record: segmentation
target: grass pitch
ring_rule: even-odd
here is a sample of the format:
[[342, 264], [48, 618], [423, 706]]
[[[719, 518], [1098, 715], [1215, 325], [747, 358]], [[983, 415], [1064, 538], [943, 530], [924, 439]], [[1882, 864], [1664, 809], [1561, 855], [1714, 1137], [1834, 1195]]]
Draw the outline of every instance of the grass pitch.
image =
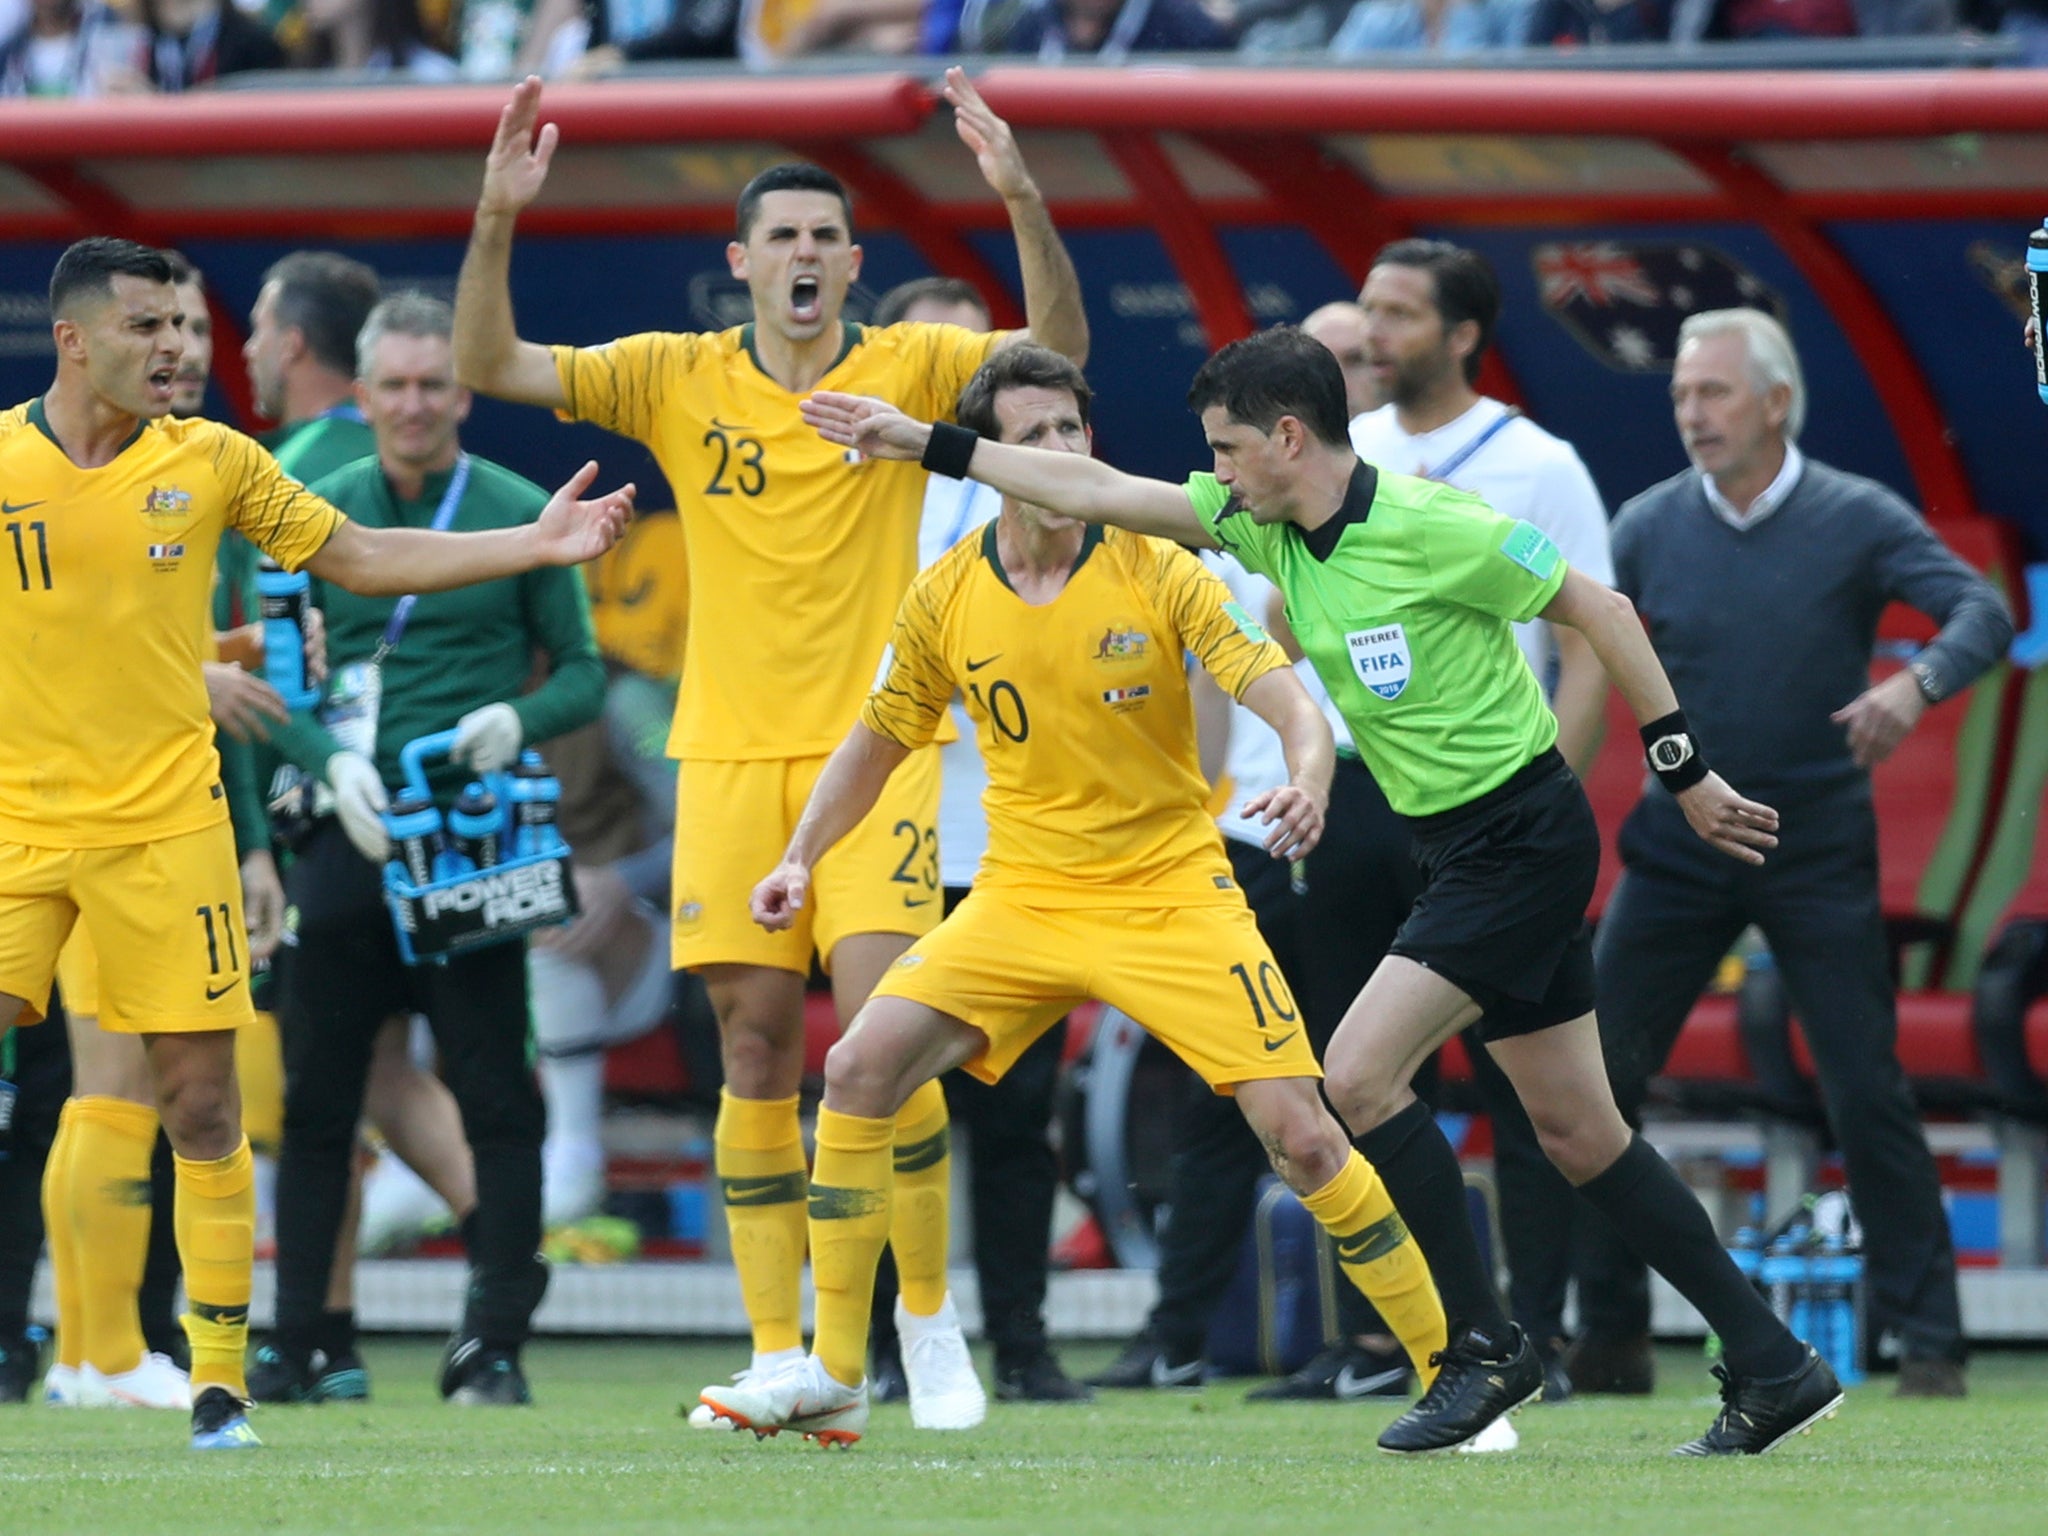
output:
[[[430, 1383], [438, 1349], [423, 1341], [374, 1345], [366, 1351], [377, 1397], [368, 1407], [266, 1408], [254, 1420], [267, 1445], [261, 1452], [193, 1455], [177, 1415], [0, 1408], [0, 1531], [28, 1536], [271, 1532], [482, 1533], [892, 1533], [1215, 1533], [1412, 1531], [1734, 1536], [1965, 1532], [1973, 1536], [2048, 1532], [2048, 1355], [1985, 1355], [1975, 1363], [1967, 1402], [1897, 1402], [1884, 1381], [1853, 1391], [1841, 1417], [1760, 1462], [1698, 1463], [1666, 1454], [1709, 1423], [1716, 1405], [1696, 1352], [1666, 1352], [1655, 1399], [1585, 1399], [1521, 1415], [1522, 1449], [1512, 1455], [1397, 1461], [1372, 1449], [1390, 1404], [1247, 1407], [1240, 1383], [1215, 1383], [1199, 1394], [1115, 1394], [1086, 1407], [995, 1407], [982, 1430], [952, 1435], [913, 1432], [903, 1407], [879, 1408], [866, 1439], [850, 1452], [686, 1428], [677, 1405], [743, 1361], [737, 1346], [651, 1342], [534, 1345], [527, 1362], [540, 1405], [528, 1410], [455, 1410], [438, 1403]], [[1103, 1348], [1069, 1349], [1065, 1358], [1077, 1373], [1107, 1357]]]

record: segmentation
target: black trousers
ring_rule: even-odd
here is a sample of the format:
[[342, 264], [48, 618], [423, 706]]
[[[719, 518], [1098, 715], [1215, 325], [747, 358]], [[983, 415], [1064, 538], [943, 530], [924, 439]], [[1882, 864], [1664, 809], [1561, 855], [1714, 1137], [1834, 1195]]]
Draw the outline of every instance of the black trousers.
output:
[[[1346, 756], [1338, 760], [1324, 838], [1305, 864], [1306, 893], [1293, 891], [1287, 866], [1254, 846], [1226, 839], [1226, 848], [1259, 927], [1300, 1006], [1318, 1057], [1389, 946], [1421, 888], [1421, 875], [1410, 854], [1412, 836], [1362, 764]], [[1271, 1165], [1233, 1099], [1214, 1094], [1190, 1072], [1187, 1093], [1178, 1109], [1169, 1179], [1169, 1215], [1161, 1239], [1158, 1298], [1148, 1328], [1182, 1359], [1202, 1352], [1213, 1311], [1235, 1272], [1254, 1208], [1256, 1186]], [[1344, 1336], [1384, 1331], [1376, 1313], [1354, 1287], [1339, 1286], [1339, 1324]]]
[[[1063, 1020], [1035, 1041], [1001, 1080], [991, 1086], [957, 1069], [940, 1079], [955, 1133], [965, 1130], [969, 1148], [969, 1183], [974, 1255], [984, 1319], [984, 1334], [994, 1348], [998, 1372], [1042, 1350], [1047, 1345], [1043, 1312], [1048, 1282], [1050, 1232], [1059, 1168], [1049, 1133], [1067, 1027]], [[885, 1350], [895, 1339], [893, 1305], [899, 1288], [892, 1254], [885, 1249], [876, 1284], [873, 1332], [874, 1347]], [[949, 914], [968, 893], [964, 888], [947, 888], [944, 908]]]
[[[1742, 928], [1754, 922], [1768, 942], [1812, 1051], [1830, 1127], [1843, 1155], [1851, 1197], [1864, 1230], [1872, 1328], [1895, 1330], [1908, 1356], [1963, 1358], [1954, 1252], [1935, 1163], [1896, 1053], [1895, 994], [1879, 900], [1876, 827], [1867, 785], [1805, 797], [1746, 787], [1782, 812], [1781, 845], [1761, 869], [1741, 864], [1700, 842], [1670, 798], [1654, 791], [1632, 814], [1619, 840], [1626, 869], [1599, 928], [1596, 946], [1603, 1048], [1619, 1105], [1631, 1124], [1638, 1123], [1648, 1080], [1661, 1070], [1689, 1012]], [[1582, 1322], [1588, 1334], [1615, 1339], [1648, 1333], [1650, 1310], [1646, 1272], [1609, 1226], [1587, 1210], [1579, 1275]]]
[[71, 1060], [63, 1018], [54, 1013], [40, 1025], [12, 1031], [17, 1055], [12, 1080], [18, 1091], [10, 1133], [0, 1140], [0, 1231], [0, 1346], [14, 1347], [26, 1331], [33, 1278], [45, 1237], [41, 1198], [43, 1176], [61, 1112], [71, 1088]]
[[336, 823], [315, 828], [288, 875], [288, 896], [300, 915], [296, 943], [282, 969], [280, 1022], [286, 1070], [285, 1112], [277, 1191], [277, 1328], [285, 1348], [308, 1348], [322, 1313], [373, 1043], [386, 1018], [418, 1011], [428, 1016], [475, 1161], [478, 1208], [467, 1226], [473, 1275], [465, 1327], [494, 1347], [516, 1348], [528, 1331], [534, 1257], [541, 1240], [541, 1159], [546, 1116], [528, 1056], [529, 1006], [524, 943], [502, 943], [438, 965], [405, 966], [379, 890], [379, 871], [358, 855]]

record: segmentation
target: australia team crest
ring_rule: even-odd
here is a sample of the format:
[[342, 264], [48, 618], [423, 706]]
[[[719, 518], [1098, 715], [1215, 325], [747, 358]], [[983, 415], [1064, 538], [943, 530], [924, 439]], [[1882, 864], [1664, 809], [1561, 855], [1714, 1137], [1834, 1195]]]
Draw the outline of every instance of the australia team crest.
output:
[[1349, 657], [1356, 673], [1368, 690], [1383, 700], [1392, 701], [1404, 693], [1412, 674], [1412, 661], [1408, 639], [1401, 624], [1396, 623], [1346, 633], [1346, 640]]

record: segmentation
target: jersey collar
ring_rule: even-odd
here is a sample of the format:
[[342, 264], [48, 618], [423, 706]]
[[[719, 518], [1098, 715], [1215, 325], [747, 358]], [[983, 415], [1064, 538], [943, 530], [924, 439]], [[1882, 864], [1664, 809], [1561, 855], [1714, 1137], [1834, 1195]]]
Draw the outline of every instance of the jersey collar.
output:
[[[840, 365], [862, 339], [863, 327], [851, 321], [842, 321], [842, 344], [840, 350], [826, 370], [827, 374]], [[758, 370], [773, 382], [773, 376], [766, 367], [758, 352], [756, 344], [756, 322], [747, 322], [742, 328], [742, 345]]]
[[1344, 498], [1335, 514], [1315, 529], [1303, 531], [1301, 536], [1310, 553], [1320, 562], [1327, 563], [1335, 552], [1346, 528], [1366, 524], [1376, 494], [1379, 472], [1375, 466], [1360, 459], [1353, 469]]
[[[64, 450], [48, 424], [43, 397], [37, 396], [29, 404], [27, 410], [27, 422], [41, 432], [61, 454]], [[123, 453], [141, 437], [147, 426], [147, 421], [138, 419], [136, 429], [116, 452], [116, 457]]]
[[[998, 551], [997, 530], [999, 519], [992, 519], [985, 525], [982, 541], [982, 552], [989, 567], [1006, 589], [1015, 590], [1001, 562]], [[1068, 577], [1069, 584], [1087, 562], [1094, 549], [1103, 541], [1105, 530], [1102, 524], [1089, 524], [1085, 529], [1082, 545]]]

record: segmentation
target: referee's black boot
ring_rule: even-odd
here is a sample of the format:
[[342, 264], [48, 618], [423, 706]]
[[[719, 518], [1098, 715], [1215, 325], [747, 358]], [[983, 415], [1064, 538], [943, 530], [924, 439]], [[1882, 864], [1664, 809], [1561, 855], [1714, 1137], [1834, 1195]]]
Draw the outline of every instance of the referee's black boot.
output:
[[1691, 1457], [1763, 1455], [1794, 1435], [1809, 1432], [1816, 1423], [1834, 1417], [1845, 1397], [1829, 1365], [1809, 1347], [1806, 1361], [1790, 1376], [1763, 1380], [1734, 1376], [1719, 1364], [1712, 1369], [1722, 1383], [1723, 1408], [1706, 1434], [1677, 1448], [1672, 1454]]
[[1435, 1380], [1416, 1405], [1390, 1425], [1378, 1438], [1379, 1449], [1394, 1454], [1412, 1454], [1451, 1450], [1474, 1439], [1503, 1416], [1540, 1397], [1544, 1379], [1543, 1361], [1521, 1330], [1510, 1323], [1506, 1335], [1494, 1340], [1469, 1327], [1462, 1328], [1430, 1361], [1439, 1369]]
[[452, 1348], [442, 1376], [443, 1396], [457, 1406], [527, 1406], [533, 1400], [515, 1351], [483, 1347], [480, 1341], [471, 1340]]
[[301, 1404], [315, 1401], [316, 1378], [313, 1368], [312, 1351], [301, 1352], [288, 1347], [282, 1348], [273, 1342], [262, 1345], [255, 1352], [246, 1374], [247, 1393], [253, 1402], [272, 1405]]
[[20, 1336], [0, 1339], [0, 1403], [22, 1403], [27, 1401], [40, 1375], [41, 1342], [32, 1331]]

